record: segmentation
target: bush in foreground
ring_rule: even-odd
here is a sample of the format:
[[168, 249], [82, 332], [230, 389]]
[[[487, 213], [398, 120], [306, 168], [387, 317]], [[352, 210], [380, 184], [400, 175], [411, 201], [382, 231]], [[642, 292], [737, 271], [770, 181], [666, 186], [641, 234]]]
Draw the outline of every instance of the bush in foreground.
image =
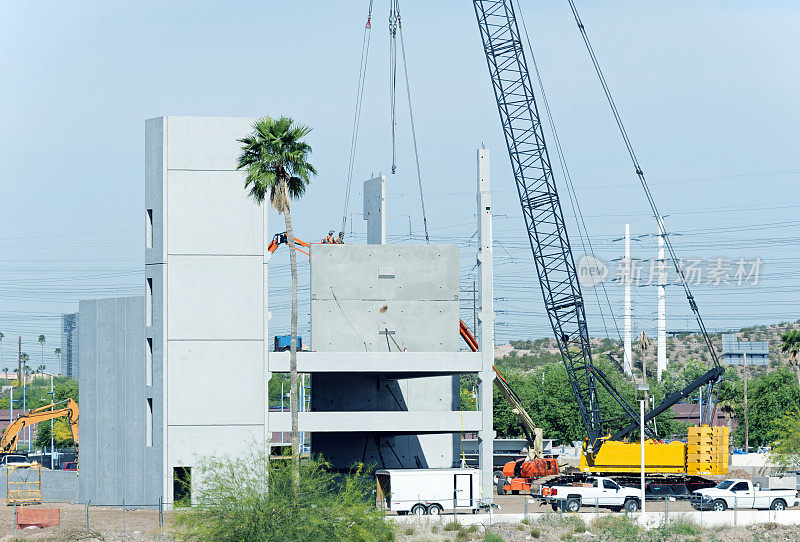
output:
[[193, 506], [177, 511], [173, 521], [177, 536], [186, 540], [225, 542], [321, 541], [390, 541], [394, 539], [393, 526], [384, 520], [382, 512], [376, 508], [371, 477], [365, 476], [360, 467], [346, 476], [330, 472], [325, 463], [313, 460], [301, 464], [299, 485], [294, 487], [290, 464], [269, 460], [257, 451], [251, 451], [248, 458], [236, 459], [213, 457], [203, 460], [199, 465]]

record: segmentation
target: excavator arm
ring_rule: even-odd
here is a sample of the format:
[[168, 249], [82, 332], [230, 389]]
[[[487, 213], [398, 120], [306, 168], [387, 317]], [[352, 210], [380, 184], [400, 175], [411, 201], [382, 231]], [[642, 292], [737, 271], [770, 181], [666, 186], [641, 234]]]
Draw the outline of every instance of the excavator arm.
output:
[[[541, 429], [536, 426], [532, 419], [523, 406], [520, 398], [507, 381], [494, 365], [491, 365], [497, 377], [494, 381], [498, 389], [511, 407], [512, 412], [517, 418], [528, 442], [528, 460], [538, 459], [543, 457], [543, 433]], [[472, 351], [476, 353], [479, 349], [477, 341], [472, 334], [464, 322], [461, 319], [459, 325], [461, 335]]]
[[[6, 428], [0, 440], [0, 452], [5, 453], [11, 452], [15, 450], [19, 434], [25, 428], [36, 424], [40, 422], [62, 417], [66, 417], [71, 429], [76, 447], [77, 449], [79, 442], [79, 428], [78, 424], [79, 416], [79, 410], [78, 405], [72, 398], [31, 410], [22, 415], [18, 418]], [[66, 402], [66, 406], [58, 409], [50, 410], [50, 409]]]

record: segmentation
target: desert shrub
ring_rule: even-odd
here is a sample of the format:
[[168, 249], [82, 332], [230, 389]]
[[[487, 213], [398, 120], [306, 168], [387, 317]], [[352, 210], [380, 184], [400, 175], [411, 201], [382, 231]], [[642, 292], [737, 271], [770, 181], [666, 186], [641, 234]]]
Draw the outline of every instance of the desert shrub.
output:
[[195, 503], [190, 507], [176, 511], [173, 520], [176, 538], [199, 541], [229, 542], [295, 540], [344, 541], [390, 541], [394, 539], [394, 529], [375, 505], [374, 482], [357, 466], [350, 474], [338, 474], [330, 471], [327, 464], [316, 459], [301, 463], [299, 481], [295, 483], [289, 462], [269, 461], [255, 445], [245, 457], [234, 459], [227, 457], [209, 457], [201, 460], [193, 477]]
[[461, 525], [456, 521], [451, 521], [447, 523], [446, 523], [443, 528], [446, 531], [458, 531], [461, 529]]
[[495, 533], [488, 531], [487, 531], [484, 536], [484, 542], [503, 542], [503, 538], [499, 535]]
[[638, 539], [640, 528], [637, 522], [626, 514], [609, 514], [595, 519], [592, 523], [593, 531], [605, 539], [612, 539], [620, 541], [630, 541]]
[[415, 529], [412, 527], [408, 527], [404, 529], [403, 532], [405, 535], [410, 536], [415, 534]]
[[538, 527], [532, 527], [530, 533], [532, 537], [536, 539], [540, 538], [541, 534], [541, 529]]
[[460, 530], [456, 533], [455, 540], [462, 541], [470, 540], [469, 539], [469, 535], [466, 531], [462, 530]]

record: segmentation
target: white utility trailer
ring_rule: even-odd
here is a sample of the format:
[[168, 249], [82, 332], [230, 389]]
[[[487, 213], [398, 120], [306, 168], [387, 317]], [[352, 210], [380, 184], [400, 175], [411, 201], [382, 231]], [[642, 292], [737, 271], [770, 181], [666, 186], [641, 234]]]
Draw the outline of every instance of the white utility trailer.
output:
[[445, 510], [471, 510], [474, 514], [480, 507], [479, 484], [479, 473], [478, 469], [462, 468], [432, 468], [430, 469], [384, 469], [376, 471], [377, 485], [378, 505], [402, 515], [410, 513], [420, 515], [439, 515]]

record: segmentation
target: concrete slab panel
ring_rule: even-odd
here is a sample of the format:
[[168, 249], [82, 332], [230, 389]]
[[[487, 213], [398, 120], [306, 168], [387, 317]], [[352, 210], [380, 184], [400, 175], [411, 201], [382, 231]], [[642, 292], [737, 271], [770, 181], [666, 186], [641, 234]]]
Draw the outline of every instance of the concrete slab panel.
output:
[[[169, 341], [167, 346], [169, 363], [166, 373], [170, 383], [168, 402], [168, 425], [197, 425], [200, 421], [203, 425], [246, 424], [264, 424], [264, 417], [262, 343], [258, 341]], [[220, 395], [224, 395], [224, 409], [218, 402], [209, 399]], [[221, 378], [214, 378], [210, 375], [225, 375]]]
[[201, 172], [180, 170], [170, 172], [168, 186], [168, 212], [170, 226], [167, 232], [168, 254], [179, 254], [262, 255], [264, 250], [262, 219], [264, 207], [255, 204], [244, 189], [244, 172], [206, 171]]
[[[299, 412], [299, 425], [301, 431], [318, 432], [344, 432], [382, 431], [395, 434], [410, 433], [457, 433], [461, 431], [479, 431], [482, 427], [480, 411], [450, 412], [432, 411], [398, 412], [374, 411], [351, 412]], [[291, 432], [291, 418], [288, 412], [270, 413], [270, 430], [276, 432]]]
[[311, 270], [312, 300], [333, 300], [334, 296], [339, 300], [369, 300], [458, 301], [458, 283], [459, 259], [457, 246], [365, 245], [315, 245], [311, 247]]
[[[461, 346], [458, 325], [458, 301], [425, 301], [391, 300], [368, 301], [347, 299], [329, 300], [312, 299], [311, 318], [313, 349], [320, 351], [350, 351], [363, 349], [370, 352], [386, 352], [399, 350], [438, 352], [457, 352]], [[390, 336], [387, 342], [387, 329]]]
[[169, 116], [166, 121], [167, 129], [167, 139], [169, 151], [167, 155], [167, 168], [171, 170], [181, 169], [194, 170], [235, 170], [238, 157], [241, 151], [241, 143], [237, 141], [251, 132], [255, 118], [243, 117], [187, 117]]
[[168, 260], [167, 279], [169, 286], [167, 293], [167, 340], [209, 340], [230, 339], [263, 341], [263, 268], [261, 256], [173, 256]]
[[[480, 371], [482, 358], [480, 353], [470, 352], [410, 352], [297, 352], [298, 371], [308, 373], [332, 373], [343, 372], [352, 373], [356, 372], [371, 373], [416, 373], [420, 375], [432, 373], [467, 373]], [[269, 371], [274, 372], [289, 372], [289, 352], [269, 352]]]

